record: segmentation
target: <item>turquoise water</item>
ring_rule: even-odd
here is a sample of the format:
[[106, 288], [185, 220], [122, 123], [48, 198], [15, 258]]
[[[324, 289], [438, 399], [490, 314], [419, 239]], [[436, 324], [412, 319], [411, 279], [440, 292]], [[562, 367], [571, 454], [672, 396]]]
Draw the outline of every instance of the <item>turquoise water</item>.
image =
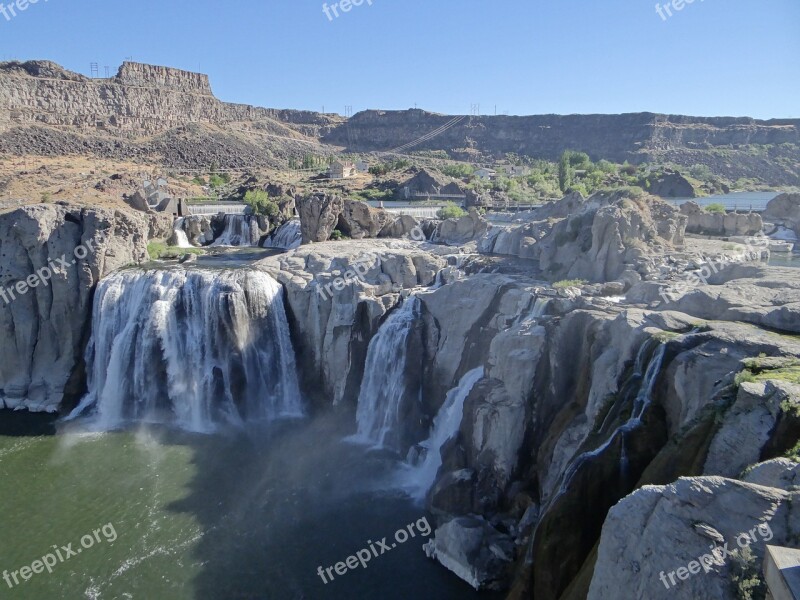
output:
[[[395, 460], [340, 441], [350, 425], [331, 418], [214, 435], [193, 435], [157, 427], [110, 433], [85, 433], [75, 426], [59, 426], [55, 434], [35, 419], [0, 414], [0, 507], [0, 570], [16, 571], [64, 545], [82, 552], [12, 588], [0, 580], [0, 598], [50, 599], [66, 598], [221, 599], [324, 599], [386, 598], [457, 599], [485, 598], [423, 554], [421, 535], [370, 561], [367, 569], [357, 568], [325, 585], [317, 573], [318, 567], [331, 567], [367, 546], [367, 542], [394, 537], [394, 532], [424, 518], [433, 526], [434, 518], [402, 494], [391, 490]], [[113, 526], [114, 536], [99, 535], [88, 548], [81, 548], [81, 537], [107, 525]]]

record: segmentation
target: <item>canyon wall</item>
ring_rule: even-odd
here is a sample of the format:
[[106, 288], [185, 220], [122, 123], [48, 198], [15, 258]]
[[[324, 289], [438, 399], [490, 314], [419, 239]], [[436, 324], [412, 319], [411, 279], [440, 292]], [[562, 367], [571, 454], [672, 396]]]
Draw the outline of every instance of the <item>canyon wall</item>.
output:
[[[412, 150], [471, 149], [490, 154], [515, 153], [554, 160], [566, 149], [585, 151], [594, 159], [603, 158], [620, 162], [636, 158], [641, 152], [667, 150], [678, 147], [700, 149], [730, 145], [800, 143], [800, 119], [761, 121], [749, 118], [710, 118], [639, 113], [616, 115], [468, 116], [432, 139], [414, 146]], [[346, 128], [339, 128], [323, 139], [330, 143], [350, 146], [355, 151], [388, 150], [411, 142], [451, 121], [452, 117], [419, 110], [395, 111], [369, 110], [353, 115]]]
[[39, 124], [67, 128], [73, 131], [138, 136], [155, 134], [176, 127], [193, 123], [212, 125], [224, 125], [236, 122], [261, 122], [270, 126], [274, 133], [288, 135], [292, 132], [315, 136], [339, 120], [334, 116], [330, 117], [307, 111], [277, 110], [223, 102], [214, 97], [207, 75], [164, 67], [125, 62], [115, 77], [104, 79], [92, 79], [67, 71], [56, 64], [45, 61], [31, 61], [24, 63], [3, 63], [0, 67], [0, 105], [5, 109], [5, 119], [0, 120], [0, 131], [14, 126]]

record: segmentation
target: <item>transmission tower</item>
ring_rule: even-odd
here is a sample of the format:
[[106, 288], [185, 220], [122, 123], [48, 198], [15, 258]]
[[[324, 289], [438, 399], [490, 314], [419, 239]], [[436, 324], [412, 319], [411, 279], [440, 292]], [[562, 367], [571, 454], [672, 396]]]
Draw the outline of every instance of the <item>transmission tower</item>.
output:
[[90, 74], [92, 78], [98, 78], [99, 76], [99, 68], [98, 63], [94, 62], [93, 62], [91, 63], [90, 64]]

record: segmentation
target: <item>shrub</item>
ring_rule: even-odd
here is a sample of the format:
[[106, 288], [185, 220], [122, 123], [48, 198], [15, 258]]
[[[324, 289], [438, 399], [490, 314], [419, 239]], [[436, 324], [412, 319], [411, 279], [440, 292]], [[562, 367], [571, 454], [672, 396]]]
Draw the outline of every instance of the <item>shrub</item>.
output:
[[444, 207], [437, 212], [437, 217], [442, 220], [456, 218], [460, 218], [466, 216], [467, 212], [460, 207], [455, 205], [450, 205], [445, 207]]
[[343, 232], [337, 229], [333, 231], [330, 237], [331, 242], [332, 241], [340, 241], [344, 240], [349, 239]]
[[452, 165], [446, 165], [441, 169], [444, 174], [454, 178], [464, 178], [468, 177], [473, 174], [474, 170], [472, 166], [467, 164], [454, 164]]
[[270, 218], [274, 218], [278, 216], [280, 212], [278, 204], [270, 199], [266, 191], [262, 190], [250, 190], [245, 193], [244, 201], [251, 209], [256, 216], [264, 216]]
[[706, 206], [705, 209], [706, 212], [720, 214], [726, 214], [727, 211], [724, 205], [720, 203], [713, 203]]

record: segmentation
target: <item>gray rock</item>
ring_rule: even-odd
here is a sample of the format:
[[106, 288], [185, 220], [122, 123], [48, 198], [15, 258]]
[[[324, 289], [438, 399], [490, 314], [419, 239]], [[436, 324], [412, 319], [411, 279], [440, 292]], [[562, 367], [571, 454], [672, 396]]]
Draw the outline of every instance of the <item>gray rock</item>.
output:
[[[121, 210], [85, 209], [47, 205], [35, 205], [0, 215], [0, 287], [5, 291], [28, 281], [37, 285], [7, 302], [0, 302], [0, 331], [4, 340], [14, 340], [0, 348], [0, 406], [42, 412], [55, 412], [60, 408], [64, 395], [78, 392], [67, 385], [81, 360], [94, 287], [100, 278], [121, 267], [149, 261], [147, 250], [148, 235], [151, 225], [149, 217], [143, 213]], [[59, 259], [65, 259], [68, 265], [46, 282], [36, 276]]]

